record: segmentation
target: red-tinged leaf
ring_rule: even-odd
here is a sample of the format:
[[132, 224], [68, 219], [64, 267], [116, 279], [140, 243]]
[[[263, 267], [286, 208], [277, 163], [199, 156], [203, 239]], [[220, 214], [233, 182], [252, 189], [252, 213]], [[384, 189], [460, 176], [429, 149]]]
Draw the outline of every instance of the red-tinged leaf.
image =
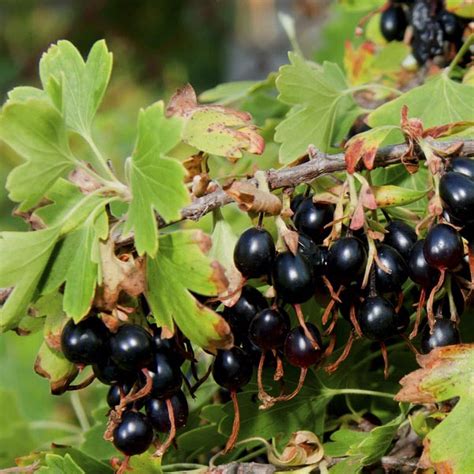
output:
[[400, 131], [400, 128], [396, 126], [381, 126], [363, 133], [358, 134], [349, 140], [345, 146], [345, 158], [347, 171], [352, 174], [354, 173], [360, 160], [362, 160], [367, 169], [372, 169], [377, 151], [384, 141], [388, 138], [391, 133], [395, 133]]
[[376, 50], [375, 46], [371, 41], [366, 41], [356, 48], [353, 45], [350, 41], [345, 41], [344, 65], [349, 83], [356, 85], [364, 83], [370, 80], [371, 74], [370, 69], [374, 59]]
[[184, 118], [185, 122], [182, 134], [182, 138], [184, 142], [204, 152], [231, 158], [240, 158], [244, 152], [262, 155], [265, 145], [263, 138], [258, 134], [256, 126], [251, 123], [252, 116], [248, 113], [217, 105], [199, 105], [194, 89], [189, 84], [176, 92], [170, 100], [166, 112], [168, 116], [178, 116]]
[[424, 450], [420, 463], [420, 467], [427, 468], [433, 468], [439, 473], [474, 473], [474, 450], [466, 447], [466, 440], [470, 439], [474, 422], [474, 392], [472, 388], [472, 382], [474, 375], [474, 344], [459, 344], [434, 349], [427, 355], [417, 356], [421, 368], [405, 376], [400, 382], [403, 387], [395, 398], [400, 401], [429, 405], [454, 399], [458, 399], [450, 412], [423, 440]]
[[362, 203], [363, 202], [359, 200], [359, 201], [356, 208], [353, 213], [350, 225], [350, 229], [355, 231], [362, 228], [365, 222], [365, 215], [364, 208]]
[[364, 183], [361, 188], [359, 196], [359, 198], [365, 208], [370, 209], [372, 210], [377, 209], [377, 204], [375, 196], [373, 191], [369, 185], [365, 183]]
[[448, 136], [463, 132], [469, 129], [474, 128], [474, 121], [461, 121], [433, 127], [426, 129], [423, 133], [423, 137], [439, 138]]

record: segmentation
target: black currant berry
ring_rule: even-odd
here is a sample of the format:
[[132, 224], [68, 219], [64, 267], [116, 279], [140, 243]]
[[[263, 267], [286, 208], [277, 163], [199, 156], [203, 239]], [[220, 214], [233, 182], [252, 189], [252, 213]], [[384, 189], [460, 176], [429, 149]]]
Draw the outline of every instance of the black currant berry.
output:
[[402, 306], [398, 312], [397, 317], [397, 330], [398, 334], [402, 334], [403, 333], [408, 329], [410, 322], [410, 315], [408, 310], [403, 306]]
[[461, 237], [457, 230], [452, 226], [445, 224], [438, 224], [431, 228], [426, 237], [423, 249], [424, 256], [428, 264], [439, 269], [449, 269], [453, 270], [460, 265], [463, 259], [464, 253], [463, 245]]
[[340, 293], [340, 297], [341, 303], [338, 303], [338, 308], [341, 314], [345, 320], [350, 321], [350, 316], [351, 306], [354, 306], [356, 314], [357, 314], [359, 307], [361, 303], [360, 294], [360, 290], [357, 286], [351, 285]]
[[367, 254], [363, 244], [360, 240], [354, 237], [345, 237], [336, 241], [329, 249], [327, 264], [328, 272], [331, 282], [346, 286], [355, 281], [364, 274], [367, 258]]
[[288, 251], [279, 254], [275, 260], [273, 268], [273, 284], [278, 296], [288, 303], [295, 304], [303, 303], [313, 296], [315, 289], [315, 285], [312, 268], [308, 261], [299, 254], [295, 255]]
[[264, 229], [252, 228], [248, 229], [241, 235], [236, 244], [234, 251], [234, 261], [235, 265], [245, 278], [257, 278], [268, 274], [272, 265], [275, 255], [275, 246], [272, 238], [269, 232]]
[[239, 339], [247, 335], [249, 325], [254, 316], [259, 312], [268, 307], [268, 303], [261, 293], [256, 288], [249, 286], [244, 286], [242, 289], [241, 295], [234, 306], [225, 308], [223, 312], [223, 316], [229, 324], [235, 337]]
[[[166, 433], [170, 431], [171, 427], [168, 408], [166, 401], [154, 398], [150, 398], [146, 401], [145, 408], [147, 417], [156, 431]], [[170, 398], [173, 409], [176, 430], [185, 426], [187, 421], [189, 412], [187, 400], [183, 392], [181, 390]]]
[[462, 24], [457, 16], [445, 10], [443, 10], [438, 17], [438, 20], [440, 23], [446, 39], [451, 42], [459, 42], [462, 38], [464, 28]]
[[416, 283], [427, 289], [435, 285], [439, 278], [440, 274], [438, 270], [429, 265], [424, 255], [424, 246], [425, 240], [421, 239], [413, 246], [410, 257], [408, 266], [409, 268], [410, 278]]
[[251, 378], [253, 370], [251, 361], [242, 349], [234, 347], [228, 350], [219, 350], [217, 354], [214, 362], [212, 371], [213, 377], [217, 384], [231, 391], [237, 390], [248, 383]]
[[407, 19], [404, 11], [402, 7], [396, 5], [392, 5], [382, 13], [380, 26], [382, 34], [387, 41], [392, 41], [396, 40], [399, 41], [403, 40], [405, 32], [407, 25]]
[[327, 259], [328, 251], [327, 247], [315, 244], [312, 239], [311, 239], [305, 235], [300, 233], [298, 240], [298, 253], [304, 257], [310, 264], [313, 270], [313, 274], [315, 277], [319, 277], [325, 274], [327, 263]]
[[114, 384], [116, 385], [111, 385], [108, 391], [106, 400], [109, 407], [113, 409], [120, 404], [121, 399], [121, 395], [128, 395], [132, 388], [134, 384]]
[[305, 195], [302, 193], [294, 196], [293, 197], [291, 200], [290, 205], [290, 209], [295, 213], [300, 205], [305, 199]]
[[99, 318], [92, 316], [76, 324], [72, 319], [68, 321], [63, 330], [61, 336], [61, 349], [66, 359], [76, 364], [81, 364], [85, 365], [97, 363], [103, 359], [106, 352], [106, 348], [109, 334], [106, 327]]
[[361, 330], [364, 336], [373, 340], [383, 341], [399, 333], [399, 319], [392, 304], [385, 298], [378, 296], [369, 296], [362, 304], [357, 315], [357, 319]]
[[120, 423], [113, 432], [113, 444], [117, 449], [127, 456], [130, 456], [140, 454], [146, 451], [149, 447], [153, 439], [153, 429], [151, 424], [144, 415], [138, 412], [128, 411], [123, 413], [122, 418]]
[[450, 171], [456, 172], [468, 177], [472, 180], [474, 180], [474, 159], [461, 157], [458, 157], [453, 159], [450, 165]]
[[386, 233], [384, 239], [384, 244], [389, 245], [399, 252], [400, 255], [408, 262], [411, 250], [417, 240], [417, 235], [413, 228], [401, 220], [393, 220], [385, 227]]
[[104, 359], [99, 361], [95, 364], [92, 367], [94, 374], [98, 380], [104, 384], [109, 385], [120, 383], [132, 382], [136, 380], [136, 373], [132, 371], [128, 371], [124, 370], [117, 365], [109, 356]]
[[321, 358], [323, 354], [321, 337], [318, 329], [311, 323], [306, 323], [307, 328], [320, 348], [315, 349], [310, 339], [305, 335], [304, 330], [301, 326], [294, 327], [287, 336], [284, 345], [284, 353], [286, 358], [291, 365], [301, 368], [307, 368], [317, 363]]
[[263, 350], [268, 350], [276, 349], [282, 346], [290, 328], [290, 320], [288, 315], [282, 308], [268, 308], [258, 313], [252, 320], [249, 327], [249, 339], [257, 346]]
[[441, 177], [439, 185], [439, 191], [444, 209], [453, 217], [463, 224], [466, 224], [471, 221], [474, 222], [474, 218], [472, 210], [474, 209], [474, 180], [463, 174], [455, 172], [449, 172]]
[[156, 353], [153, 362], [149, 367], [149, 373], [152, 378], [152, 387], [151, 396], [155, 398], [164, 399], [169, 398], [175, 394], [181, 388], [182, 380], [181, 372], [178, 365], [174, 362], [174, 358], [168, 356], [162, 353]]
[[119, 328], [116, 334], [111, 337], [110, 342], [110, 354], [113, 361], [120, 367], [125, 370], [131, 371], [143, 368], [150, 364], [153, 358], [153, 341], [151, 336], [142, 326], [127, 324]]
[[333, 218], [333, 207], [325, 204], [313, 203], [312, 196], [304, 200], [299, 206], [293, 218], [295, 226], [299, 232], [303, 233], [312, 239], [316, 243], [320, 243], [329, 234], [329, 229], [325, 228], [325, 225], [331, 222]]
[[185, 359], [183, 353], [184, 349], [179, 346], [177, 341], [175, 337], [168, 338], [162, 337], [162, 332], [161, 328], [154, 325], [151, 326], [153, 334], [154, 351], [164, 354], [169, 357], [172, 357], [175, 364], [180, 366], [184, 363]]
[[426, 325], [422, 333], [421, 340], [421, 351], [426, 354], [437, 347], [441, 347], [460, 343], [460, 336], [456, 324], [450, 320], [446, 319], [436, 319], [436, 320], [431, 333], [429, 325]]
[[378, 258], [383, 265], [391, 272], [389, 273], [385, 272], [384, 270], [375, 264], [376, 287], [380, 293], [384, 293], [400, 291], [401, 287], [408, 277], [408, 270], [404, 260], [400, 254], [393, 248], [387, 245], [381, 245], [378, 249]]

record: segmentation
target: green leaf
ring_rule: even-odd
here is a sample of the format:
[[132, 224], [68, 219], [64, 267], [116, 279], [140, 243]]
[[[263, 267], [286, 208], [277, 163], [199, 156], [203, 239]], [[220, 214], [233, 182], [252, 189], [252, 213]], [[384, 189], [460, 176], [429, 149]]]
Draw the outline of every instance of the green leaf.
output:
[[62, 456], [70, 456], [70, 458], [88, 474], [112, 474], [114, 470], [109, 463], [102, 462], [93, 457], [86, 454], [75, 448], [58, 446], [53, 446], [53, 453]]
[[459, 398], [449, 414], [425, 437], [423, 459], [431, 463], [435, 470], [441, 472], [452, 472], [458, 474], [466, 474], [474, 472], [474, 451], [468, 445], [474, 424], [474, 392], [472, 386], [472, 382], [474, 375], [474, 344], [462, 344], [438, 348], [418, 359], [422, 368], [408, 374], [400, 381], [403, 387], [395, 398], [405, 402], [431, 404]]
[[446, 0], [445, 9], [459, 16], [470, 19], [474, 18], [474, 6], [470, 0]]
[[132, 472], [140, 473], [153, 474], [162, 474], [161, 463], [162, 457], [153, 457], [151, 452], [146, 452], [142, 454], [134, 456], [131, 459], [129, 465]]
[[329, 469], [330, 474], [359, 474], [362, 470], [363, 466], [360, 463], [358, 459], [348, 458], [336, 464]]
[[109, 409], [101, 408], [94, 411], [92, 415], [96, 422], [91, 428], [84, 433], [84, 440], [80, 447], [81, 452], [92, 457], [102, 459], [109, 459], [112, 457], [117, 455], [117, 451], [111, 442], [104, 440], [104, 432], [106, 431], [108, 418], [107, 415]]
[[27, 160], [27, 162], [15, 168], [8, 177], [6, 188], [10, 191], [9, 197], [14, 201], [20, 202], [20, 210], [26, 210], [35, 205], [60, 176], [64, 175], [73, 169], [75, 165], [75, 160], [70, 151], [65, 126], [60, 115], [49, 102], [37, 98], [24, 101], [8, 101], [0, 116], [0, 137], [21, 156]]
[[427, 190], [420, 190], [398, 187], [400, 186], [387, 185], [382, 186], [374, 186], [371, 188], [374, 194], [376, 202], [378, 207], [383, 208], [405, 206], [426, 197], [427, 193]]
[[87, 474], [84, 470], [75, 463], [69, 454], [67, 454], [63, 457], [59, 455], [55, 454], [46, 454], [45, 458], [46, 466], [42, 466], [37, 472], [39, 473], [54, 474]]
[[368, 122], [371, 128], [386, 125], [399, 125], [401, 118], [401, 109], [403, 105], [408, 105], [409, 117], [421, 119], [425, 128], [455, 122], [472, 120], [473, 115], [472, 106], [472, 98], [474, 91], [472, 86], [453, 81], [445, 74], [438, 74], [421, 86], [414, 88], [395, 99], [379, 107], [368, 115]]
[[125, 232], [133, 228], [135, 232], [135, 246], [140, 255], [147, 253], [153, 257], [158, 249], [158, 234], [154, 208], [166, 222], [179, 219], [181, 210], [189, 201], [189, 197], [184, 181], [186, 172], [183, 166], [177, 160], [164, 156], [180, 142], [182, 122], [179, 118], [165, 118], [163, 103], [159, 101], [146, 109], [140, 111], [138, 123], [138, 138], [130, 163], [130, 179], [132, 195]]
[[232, 82], [220, 84], [219, 85], [200, 94], [199, 100], [203, 102], [211, 102], [218, 103], [223, 105], [232, 103], [244, 98], [257, 86], [262, 82], [258, 81], [235, 81], [237, 82]]
[[44, 341], [38, 353], [35, 363], [35, 371], [40, 375], [48, 379], [50, 384], [52, 394], [59, 394], [63, 393], [66, 386], [74, 379], [78, 372], [77, 367], [63, 356], [62, 353], [52, 350]]
[[35, 98], [38, 99], [48, 99], [46, 94], [43, 90], [34, 87], [26, 86], [20, 86], [15, 88], [8, 92], [8, 98], [13, 101], [24, 101]]
[[63, 40], [51, 46], [41, 59], [40, 64], [40, 75], [43, 86], [50, 96], [52, 101], [62, 113], [69, 128], [84, 136], [90, 136], [92, 122], [103, 97], [109, 81], [112, 68], [112, 54], [108, 52], [107, 47], [104, 40], [95, 42], [85, 63], [79, 52], [71, 42]]
[[2, 408], [0, 411], [0, 424], [1, 428], [0, 433], [0, 468], [5, 468], [13, 466], [16, 458], [27, 453], [35, 447], [35, 442], [29, 429], [26, 420], [22, 415], [19, 410], [17, 398], [13, 391], [0, 389], [0, 405]]
[[160, 237], [159, 250], [155, 258], [147, 258], [147, 274], [148, 288], [146, 296], [158, 325], [174, 328], [174, 320], [185, 336], [198, 346], [208, 348], [213, 351], [217, 348], [227, 346], [231, 339], [230, 329], [226, 322], [217, 314], [209, 308], [199, 303], [190, 291], [207, 296], [216, 295], [225, 289], [221, 267], [203, 252], [209, 249], [210, 243], [209, 237], [196, 230], [174, 232]]
[[324, 152], [330, 151], [345, 136], [360, 110], [351, 95], [341, 69], [336, 64], [325, 62], [322, 67], [311, 64], [295, 54], [289, 52], [290, 64], [282, 67], [276, 81], [277, 87], [280, 93], [279, 98], [282, 102], [295, 106], [285, 119], [276, 127], [275, 140], [281, 144], [279, 160], [283, 163], [289, 163], [304, 155], [307, 151], [308, 145], [312, 144]]
[[324, 444], [324, 449], [325, 455], [332, 457], [340, 457], [347, 456], [352, 445], [358, 444], [364, 440], [368, 436], [368, 432], [352, 430], [346, 428], [342, 428], [331, 434], [330, 442]]
[[0, 268], [0, 287], [15, 287], [6, 302], [0, 310], [0, 329], [3, 331], [14, 328], [24, 315], [33, 296], [37, 285], [47, 263], [59, 234], [59, 230], [55, 228], [31, 232], [4, 232], [0, 234], [0, 255], [2, 255], [2, 264]]

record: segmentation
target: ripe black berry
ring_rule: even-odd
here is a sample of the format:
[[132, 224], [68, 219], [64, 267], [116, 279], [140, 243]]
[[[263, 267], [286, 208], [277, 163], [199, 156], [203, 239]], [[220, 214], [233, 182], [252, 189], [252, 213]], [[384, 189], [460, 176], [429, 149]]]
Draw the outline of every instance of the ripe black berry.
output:
[[299, 254], [295, 255], [288, 251], [279, 254], [276, 258], [273, 268], [273, 284], [278, 296], [288, 303], [297, 304], [307, 301], [314, 293], [314, 281], [312, 269], [308, 261]]
[[150, 374], [152, 378], [152, 387], [151, 396], [155, 398], [165, 399], [171, 397], [180, 389], [182, 381], [182, 376], [179, 368], [172, 358], [162, 353], [156, 353], [154, 357], [153, 363], [149, 366]]
[[235, 337], [239, 339], [247, 335], [249, 325], [254, 316], [259, 312], [268, 307], [268, 303], [261, 293], [256, 288], [249, 286], [244, 286], [242, 289], [241, 295], [233, 307], [225, 307], [223, 314], [224, 317], [229, 324]]
[[460, 339], [459, 332], [455, 323], [447, 319], [436, 319], [435, 323], [432, 329], [432, 335], [428, 324], [423, 331], [421, 338], [421, 349], [424, 354], [428, 353], [436, 347], [441, 347], [460, 343]]
[[396, 40], [400, 41], [403, 40], [404, 35], [407, 25], [407, 21], [405, 13], [401, 6], [392, 5], [382, 13], [380, 26], [382, 34], [387, 41], [391, 41]]
[[[156, 431], [166, 433], [170, 431], [171, 427], [168, 408], [166, 401], [154, 398], [150, 398], [146, 401], [145, 408], [147, 417]], [[184, 393], [180, 390], [170, 398], [173, 409], [176, 430], [185, 426], [187, 421], [189, 412], [188, 408], [188, 404]]]
[[[129, 394], [133, 386], [133, 384], [124, 383], [126, 384], [121, 384], [111, 385], [108, 391], [106, 400], [109, 407], [113, 409], [120, 404], [122, 394], [124, 396]], [[143, 399], [139, 399], [132, 404], [137, 410], [142, 407], [144, 403]]]
[[410, 323], [410, 315], [408, 310], [403, 306], [402, 306], [399, 311], [397, 315], [397, 330], [398, 334], [402, 334], [403, 333], [407, 330]]
[[312, 198], [310, 197], [304, 200], [299, 206], [293, 218], [293, 221], [298, 231], [305, 234], [312, 239], [315, 243], [319, 243], [328, 235], [329, 229], [324, 228], [325, 225], [332, 221], [333, 215], [333, 207], [325, 204], [313, 203]]
[[363, 335], [368, 338], [374, 340], [382, 341], [399, 333], [399, 319], [392, 304], [384, 298], [379, 296], [369, 296], [360, 307], [357, 317]]
[[450, 170], [461, 174], [468, 177], [474, 181], [474, 159], [468, 158], [458, 157], [453, 159], [450, 166]]
[[381, 245], [378, 249], [378, 257], [380, 261], [390, 272], [389, 274], [377, 265], [375, 265], [376, 285], [377, 290], [382, 293], [399, 291], [408, 277], [408, 270], [404, 260], [398, 252], [393, 248], [387, 245]]
[[110, 342], [110, 352], [112, 360], [121, 368], [129, 371], [138, 370], [150, 364], [153, 358], [153, 343], [151, 335], [142, 327], [137, 325], [125, 325], [120, 327], [116, 334], [111, 337]]
[[127, 456], [130, 456], [140, 454], [146, 451], [149, 447], [153, 439], [153, 429], [151, 424], [144, 415], [138, 412], [128, 411], [123, 414], [121, 422], [115, 429], [113, 433], [113, 443], [117, 449]]
[[452, 226], [445, 224], [437, 224], [427, 234], [423, 248], [423, 253], [428, 264], [439, 269], [454, 269], [460, 265], [462, 261], [464, 253], [462, 240], [460, 234]]
[[93, 371], [98, 380], [100, 380], [103, 384], [110, 385], [119, 383], [123, 383], [135, 381], [136, 377], [136, 373], [129, 371], [124, 370], [119, 367], [109, 356], [104, 359], [99, 361], [92, 366]]
[[248, 383], [252, 375], [252, 363], [248, 356], [239, 347], [234, 347], [228, 350], [219, 350], [215, 359], [212, 371], [213, 377], [217, 384], [231, 391], [237, 390]]
[[94, 316], [92, 316], [76, 324], [71, 320], [68, 321], [63, 330], [61, 336], [61, 348], [64, 355], [68, 360], [74, 363], [88, 365], [101, 361], [106, 353], [106, 348], [108, 337], [108, 331], [100, 319]]
[[296, 194], [291, 200], [290, 205], [290, 209], [295, 213], [300, 205], [305, 199], [305, 195], [303, 194]]
[[457, 43], [462, 39], [463, 32], [464, 28], [462, 24], [457, 16], [445, 10], [444, 10], [438, 15], [438, 20], [440, 23], [445, 36], [446, 40]]
[[385, 227], [386, 233], [384, 239], [384, 244], [389, 245], [399, 252], [400, 255], [408, 262], [411, 250], [417, 240], [417, 235], [413, 228], [401, 220], [393, 220]]
[[367, 257], [366, 251], [361, 241], [354, 237], [345, 237], [338, 240], [331, 246], [329, 250], [327, 263], [328, 273], [332, 282], [347, 286], [352, 282], [357, 280], [363, 273], [365, 269]]
[[421, 238], [413, 247], [410, 257], [408, 266], [409, 268], [410, 278], [416, 283], [427, 289], [435, 285], [438, 280], [440, 275], [438, 270], [430, 266], [425, 258], [423, 251], [425, 240]]
[[249, 338], [253, 343], [263, 350], [269, 350], [276, 349], [283, 345], [288, 332], [290, 328], [290, 320], [288, 315], [282, 308], [268, 308], [258, 313], [251, 321], [249, 329]]
[[455, 172], [448, 172], [440, 178], [439, 189], [440, 195], [444, 209], [453, 217], [463, 224], [474, 221], [474, 217], [472, 211], [474, 208], [474, 180], [463, 174]]
[[272, 238], [268, 231], [252, 227], [246, 230], [240, 237], [234, 249], [234, 262], [237, 268], [245, 278], [257, 278], [268, 274], [272, 265], [275, 255], [275, 246]]
[[318, 362], [322, 356], [322, 343], [320, 334], [317, 328], [311, 323], [306, 323], [307, 328], [320, 348], [315, 349], [309, 338], [305, 335], [304, 330], [301, 326], [294, 327], [287, 336], [284, 345], [284, 354], [290, 364], [300, 368], [307, 368]]
[[184, 363], [185, 359], [183, 354], [184, 348], [179, 347], [178, 343], [175, 337], [168, 338], [162, 337], [162, 333], [161, 328], [156, 326], [157, 325], [152, 325], [154, 348], [155, 352], [158, 352], [164, 354], [169, 357], [172, 357], [175, 364], [180, 366]]
[[327, 247], [315, 244], [310, 238], [303, 234], [299, 234], [298, 243], [298, 253], [304, 257], [310, 264], [313, 270], [313, 276], [318, 277], [324, 275], [326, 269], [327, 263], [327, 259], [328, 251]]

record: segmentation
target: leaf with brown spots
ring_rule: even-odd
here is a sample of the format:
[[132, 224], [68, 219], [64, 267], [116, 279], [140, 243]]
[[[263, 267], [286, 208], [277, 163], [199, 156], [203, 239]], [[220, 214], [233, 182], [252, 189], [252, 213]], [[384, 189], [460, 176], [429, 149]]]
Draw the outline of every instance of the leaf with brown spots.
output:
[[183, 230], [160, 236], [159, 249], [155, 258], [147, 257], [146, 268], [148, 287], [146, 291], [146, 296], [154, 317], [158, 325], [174, 328], [175, 322], [186, 337], [199, 346], [214, 352], [219, 348], [229, 347], [233, 342], [231, 331], [228, 325], [223, 318], [199, 301], [196, 296], [209, 297], [216, 296], [227, 289], [228, 284], [223, 267], [216, 261], [211, 259], [207, 254], [211, 247], [211, 238], [199, 230]]
[[410, 189], [392, 185], [386, 185], [382, 186], [373, 186], [372, 188], [378, 208], [384, 208], [404, 206], [417, 201], [426, 196], [428, 190], [422, 190]]
[[182, 133], [182, 138], [184, 142], [204, 152], [230, 158], [240, 158], [244, 152], [262, 154], [265, 146], [263, 138], [258, 134], [256, 126], [251, 123], [251, 114], [218, 105], [199, 105], [194, 89], [188, 84], [176, 92], [170, 100], [166, 111], [168, 116], [178, 116], [183, 118], [185, 123]]
[[263, 212], [269, 215], [276, 215], [280, 214], [282, 207], [282, 203], [278, 197], [268, 192], [259, 189], [250, 183], [244, 182], [236, 181], [225, 187], [224, 186], [224, 191], [238, 203], [240, 209], [246, 212]]
[[373, 76], [373, 71], [370, 70], [375, 57], [376, 49], [375, 44], [369, 41], [362, 43], [359, 47], [355, 48], [351, 42], [347, 40], [345, 43], [344, 60], [344, 64], [349, 83], [355, 85], [370, 82]]
[[58, 395], [64, 392], [72, 381], [78, 374], [78, 370], [76, 366], [70, 362], [59, 352], [52, 350], [44, 341], [38, 353], [34, 366], [36, 373], [49, 380], [52, 395], [53, 394]]
[[461, 132], [474, 131], [474, 121], [460, 121], [437, 126], [426, 129], [423, 132], [423, 137], [427, 137], [436, 138], [445, 137], [457, 134]]
[[373, 168], [374, 160], [378, 149], [387, 138], [392, 134], [400, 132], [400, 128], [396, 126], [382, 126], [356, 135], [347, 142], [345, 146], [345, 158], [347, 170], [350, 174], [354, 173], [357, 168], [358, 163], [362, 160], [365, 166], [369, 170]]
[[407, 375], [401, 380], [402, 388], [396, 397], [397, 400], [420, 404], [431, 404], [437, 402], [443, 402], [454, 399], [458, 399], [450, 413], [423, 439], [424, 450], [420, 463], [421, 467], [427, 468], [432, 467], [439, 473], [466, 474], [474, 472], [474, 451], [471, 447], [472, 429], [474, 425], [474, 392], [472, 387], [474, 376], [474, 344], [460, 344], [453, 346], [448, 346], [435, 349], [427, 355], [418, 356], [418, 362], [422, 368]]

